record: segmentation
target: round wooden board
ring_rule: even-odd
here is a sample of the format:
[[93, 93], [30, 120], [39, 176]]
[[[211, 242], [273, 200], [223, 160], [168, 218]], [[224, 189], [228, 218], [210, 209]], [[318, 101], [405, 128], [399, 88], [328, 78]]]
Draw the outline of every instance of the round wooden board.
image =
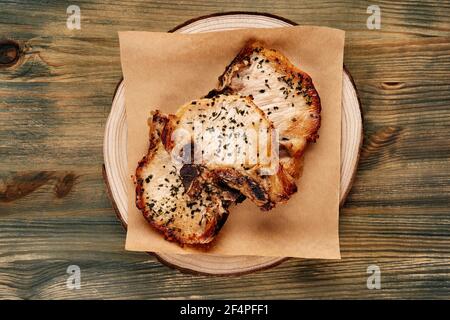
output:
[[[109, 193], [118, 217], [126, 229], [128, 218], [127, 197], [126, 193], [127, 173], [126, 145], [127, 133], [124, 98], [124, 86], [122, 81], [118, 86], [113, 99], [112, 108], [106, 124], [104, 143], [104, 153], [105, 167], [104, 174]], [[362, 117], [356, 88], [348, 71], [344, 67], [343, 76], [342, 120], [341, 163], [341, 179], [340, 200], [341, 206], [351, 187], [356, 170], [362, 141]], [[169, 266], [177, 268], [182, 271], [205, 274], [222, 275], [242, 274], [268, 268], [278, 264], [287, 259], [282, 257], [232, 256], [198, 255], [187, 255], [155, 253], [158, 259]], [[221, 31], [244, 28], [268, 28], [290, 26], [295, 25], [295, 23], [283, 18], [267, 14], [232, 12], [211, 15], [190, 20], [169, 32], [195, 33]]]

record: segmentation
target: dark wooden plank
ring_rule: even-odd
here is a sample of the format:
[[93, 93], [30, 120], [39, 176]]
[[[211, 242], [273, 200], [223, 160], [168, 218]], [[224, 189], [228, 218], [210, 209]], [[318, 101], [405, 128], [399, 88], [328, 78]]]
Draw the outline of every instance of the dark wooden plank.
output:
[[[366, 7], [374, 3], [349, 0], [331, 1], [197, 1], [183, 2], [130, 0], [120, 3], [105, 1], [78, 1], [82, 16], [82, 29], [72, 31], [65, 28], [67, 1], [53, 1], [45, 4], [28, 0], [12, 1], [0, 0], [0, 37], [19, 41], [24, 54], [15, 66], [0, 70], [0, 298], [338, 298], [450, 298], [450, 143], [450, 78], [450, 3], [439, 1], [378, 1], [382, 11], [382, 29], [372, 32], [366, 28]], [[341, 213], [340, 228], [343, 260], [339, 261], [290, 260], [275, 268], [254, 274], [226, 279], [186, 275], [163, 266], [149, 254], [124, 252], [124, 233], [111, 208], [101, 176], [103, 133], [114, 89], [121, 76], [117, 30], [142, 30], [165, 31], [195, 16], [230, 10], [271, 12], [303, 24], [321, 25], [346, 29], [345, 63], [357, 83], [364, 113], [365, 140], [360, 165], [354, 186]], [[72, 291], [65, 288], [68, 264], [78, 264], [82, 271], [82, 290]], [[372, 264], [379, 265], [382, 273], [382, 290], [368, 290], [366, 268]]]
[[[441, 259], [347, 259], [342, 262], [324, 262], [320, 263], [295, 259], [269, 270], [244, 276], [229, 278], [185, 275], [154, 262], [154, 258], [141, 259], [135, 254], [104, 254], [100, 252], [88, 257], [83, 250], [84, 258], [76, 253], [58, 260], [49, 260], [43, 255], [15, 255], [15, 262], [4, 262], [1, 269], [3, 277], [0, 287], [6, 293], [4, 297], [14, 298], [16, 297], [40, 299], [83, 298], [103, 298], [126, 299], [147, 298], [151, 299], [172, 298], [306, 298], [391, 298], [395, 297], [410, 298], [419, 296], [423, 298], [448, 298], [448, 264]], [[81, 289], [72, 291], [66, 288], [66, 267], [75, 263], [81, 267]], [[376, 263], [381, 269], [381, 290], [368, 290], [366, 285], [367, 273], [367, 266]]]

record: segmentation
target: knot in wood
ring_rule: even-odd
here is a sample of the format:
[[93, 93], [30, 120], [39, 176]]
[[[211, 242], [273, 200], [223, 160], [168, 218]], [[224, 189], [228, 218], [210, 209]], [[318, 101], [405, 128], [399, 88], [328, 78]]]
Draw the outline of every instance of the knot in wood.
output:
[[0, 68], [5, 67], [9, 67], [17, 63], [19, 59], [21, 53], [19, 44], [17, 42], [10, 40], [0, 40]]

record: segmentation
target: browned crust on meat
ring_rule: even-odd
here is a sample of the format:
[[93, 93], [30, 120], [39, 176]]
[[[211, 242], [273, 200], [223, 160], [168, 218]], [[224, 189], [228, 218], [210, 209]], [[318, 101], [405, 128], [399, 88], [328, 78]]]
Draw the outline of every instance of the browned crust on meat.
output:
[[[278, 171], [276, 175], [269, 176], [266, 178], [270, 180], [270, 184], [274, 186], [274, 190], [279, 190], [276, 195], [272, 196], [278, 202], [284, 202], [288, 200], [293, 193], [297, 192], [297, 186], [294, 179], [285, 169], [281, 164], [278, 168]], [[282, 184], [278, 188], [273, 185], [277, 183]]]
[[294, 180], [290, 175], [286, 173], [282, 166], [279, 166], [276, 174], [272, 175], [251, 177], [252, 176], [243, 175], [233, 168], [218, 168], [213, 170], [215, 174], [229, 186], [238, 190], [244, 194], [262, 210], [267, 211], [273, 209], [276, 205], [278, 203], [287, 201], [291, 195], [298, 191]]
[[321, 110], [321, 103], [319, 95], [315, 88], [312, 80], [309, 75], [292, 64], [289, 59], [275, 49], [267, 49], [265, 45], [260, 41], [254, 40], [253, 39], [248, 41], [242, 49], [229, 65], [227, 66], [225, 71], [219, 78], [219, 91], [226, 90], [227, 83], [241, 68], [246, 67], [245, 61], [250, 62], [249, 57], [255, 52], [264, 55], [272, 64], [276, 70], [291, 77], [296, 83], [300, 83], [310, 101], [311, 110], [310, 111], [315, 119], [312, 126], [308, 128], [308, 136], [305, 138], [310, 142], [315, 142], [318, 137], [318, 131], [320, 127], [321, 120], [320, 116]]
[[247, 196], [259, 207], [263, 210], [268, 210], [272, 209], [276, 204], [272, 201], [268, 192], [263, 186], [254, 179], [248, 176], [243, 175], [238, 171], [232, 168], [218, 168], [213, 170], [220, 179], [226, 183], [229, 187], [234, 188], [238, 190]]
[[[155, 134], [158, 135], [163, 145], [169, 150], [173, 148], [172, 133], [173, 133], [174, 125], [169, 125], [173, 120], [175, 122], [176, 116], [170, 114], [168, 115], [162, 113], [158, 110], [152, 112], [152, 116], [153, 117], [149, 118], [148, 124], [151, 131], [154, 130]], [[150, 131], [150, 135], [153, 134]]]

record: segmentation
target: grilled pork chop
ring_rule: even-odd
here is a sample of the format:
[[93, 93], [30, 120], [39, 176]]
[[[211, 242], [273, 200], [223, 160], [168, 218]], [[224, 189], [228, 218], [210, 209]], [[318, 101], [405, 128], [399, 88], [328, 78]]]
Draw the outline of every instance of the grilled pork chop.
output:
[[196, 245], [210, 243], [226, 221], [228, 214], [228, 208], [231, 204], [242, 200], [242, 196], [237, 192], [220, 185], [215, 176], [200, 167], [195, 168], [187, 166], [181, 171], [173, 164], [170, 153], [163, 146], [160, 134], [165, 123], [161, 122], [162, 118], [157, 113], [149, 120], [150, 132], [150, 141], [147, 155], [139, 163], [135, 174], [136, 194], [136, 205], [150, 224], [164, 235], [166, 239], [184, 244]]
[[266, 49], [262, 43], [250, 40], [230, 64], [219, 78], [219, 85], [217, 91], [225, 91], [241, 95], [252, 96], [254, 102], [268, 117], [280, 134], [280, 162], [287, 173], [294, 177], [299, 177], [302, 163], [302, 155], [308, 142], [314, 142], [318, 137], [317, 133], [320, 126], [320, 114], [321, 108], [320, 99], [309, 75], [295, 67], [284, 55], [273, 49]]
[[234, 95], [218, 95], [213, 97], [195, 100], [181, 107], [176, 114], [167, 116], [160, 114], [160, 121], [165, 123], [161, 136], [166, 149], [183, 164], [194, 165], [207, 171], [229, 187], [237, 190], [257, 204], [262, 210], [269, 210], [274, 207], [276, 203], [287, 200], [291, 194], [297, 190], [294, 179], [279, 164], [277, 143], [272, 124], [264, 114], [252, 101], [250, 97]]

